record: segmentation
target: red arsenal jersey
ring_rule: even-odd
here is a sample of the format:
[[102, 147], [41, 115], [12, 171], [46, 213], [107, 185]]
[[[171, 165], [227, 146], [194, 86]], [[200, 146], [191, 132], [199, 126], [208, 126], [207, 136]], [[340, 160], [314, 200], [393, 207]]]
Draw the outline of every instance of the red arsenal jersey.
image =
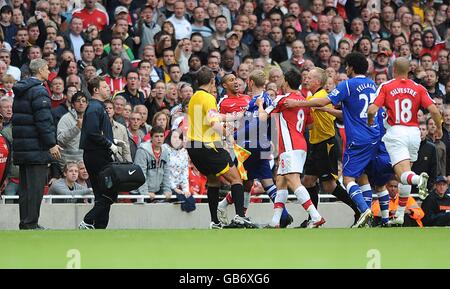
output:
[[111, 91], [112, 96], [113, 95], [117, 92], [123, 90], [126, 84], [126, 78], [124, 77], [114, 78], [108, 75], [106, 75], [105, 78], [105, 80], [109, 86]]
[[443, 42], [434, 43], [436, 44], [430, 49], [431, 48], [424, 48], [420, 51], [419, 56], [421, 57], [425, 54], [427, 53], [431, 55], [433, 63], [434, 62], [436, 62], [438, 58], [438, 55], [441, 50], [446, 48], [446, 44], [445, 41], [441, 41]]
[[89, 25], [93, 24], [97, 27], [99, 31], [102, 31], [109, 23], [109, 19], [107, 14], [101, 10], [95, 8], [91, 14], [86, 8], [83, 9], [74, 11], [73, 13], [73, 17], [77, 17], [82, 19], [83, 21], [83, 29], [86, 29]]
[[219, 112], [223, 114], [240, 112], [247, 109], [248, 106], [251, 99], [248, 95], [239, 94], [237, 95], [226, 95], [219, 101], [218, 106]]
[[[8, 147], [6, 138], [2, 135], [0, 135], [0, 182], [5, 176], [3, 175], [7, 172], [8, 158], [8, 157], [10, 153], [9, 147]], [[1, 183], [0, 186], [2, 185]]]
[[378, 107], [385, 107], [387, 111], [388, 115], [387, 123], [390, 125], [418, 126], [418, 120], [417, 113], [420, 107], [427, 109], [434, 102], [429, 95], [426, 89], [421, 85], [409, 79], [394, 79], [380, 85], [376, 94], [376, 98], [374, 102]]
[[266, 112], [270, 114], [275, 113], [279, 113], [279, 154], [283, 153], [287, 151], [300, 150], [307, 151], [307, 144], [304, 135], [305, 129], [308, 124], [312, 123], [312, 118], [310, 114], [310, 108], [304, 107], [287, 108], [283, 105], [287, 99], [302, 100], [306, 99], [298, 92], [294, 92], [289, 94], [278, 96], [274, 101], [273, 105], [266, 108]]

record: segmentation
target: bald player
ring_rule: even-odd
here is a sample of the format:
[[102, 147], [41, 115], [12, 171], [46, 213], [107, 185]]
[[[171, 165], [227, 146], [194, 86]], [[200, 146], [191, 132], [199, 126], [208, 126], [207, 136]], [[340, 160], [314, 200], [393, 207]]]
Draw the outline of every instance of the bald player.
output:
[[420, 197], [425, 198], [428, 193], [427, 188], [428, 175], [425, 172], [418, 175], [411, 171], [412, 162], [416, 161], [421, 140], [417, 114], [420, 107], [426, 108], [437, 125], [437, 135], [442, 137], [442, 118], [438, 109], [429, 95], [426, 89], [421, 85], [416, 83], [408, 78], [409, 66], [409, 60], [403, 57], [395, 59], [393, 69], [394, 79], [380, 85], [375, 95], [375, 99], [368, 109], [368, 124], [373, 125], [375, 116], [379, 108], [385, 106], [388, 115], [386, 127], [386, 132], [383, 139], [390, 157], [393, 168], [399, 182], [399, 206], [396, 212], [394, 219], [390, 221], [391, 225], [402, 225], [404, 221], [404, 213], [407, 201], [411, 191], [411, 185], [417, 185]]

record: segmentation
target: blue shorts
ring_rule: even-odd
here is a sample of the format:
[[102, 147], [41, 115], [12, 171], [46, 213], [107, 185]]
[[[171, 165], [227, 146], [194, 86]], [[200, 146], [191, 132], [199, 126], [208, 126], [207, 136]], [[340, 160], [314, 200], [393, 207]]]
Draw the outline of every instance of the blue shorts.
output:
[[259, 180], [268, 179], [272, 179], [273, 177], [269, 159], [261, 159], [261, 152], [258, 150], [250, 150], [251, 154], [249, 158], [244, 162], [244, 167], [247, 171], [248, 179], [251, 180], [257, 179]]
[[364, 173], [366, 168], [374, 157], [376, 156], [378, 150], [379, 142], [372, 144], [372, 143], [360, 145], [352, 144], [354, 143], [349, 144], [344, 152], [343, 163], [343, 176], [358, 178]]
[[395, 176], [395, 174], [392, 167], [391, 162], [389, 155], [386, 150], [385, 146], [382, 141], [379, 146], [378, 151], [376, 155], [369, 164], [366, 169], [366, 174], [368, 175], [369, 181], [371, 185], [379, 186], [383, 186], [390, 180]]

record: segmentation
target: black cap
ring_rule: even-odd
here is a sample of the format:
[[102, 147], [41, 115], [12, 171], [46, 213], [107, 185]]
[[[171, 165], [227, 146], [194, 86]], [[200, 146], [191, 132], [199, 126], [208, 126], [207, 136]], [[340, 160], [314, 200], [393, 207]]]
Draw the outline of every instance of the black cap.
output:
[[435, 183], [438, 183], [443, 182], [447, 183], [447, 178], [443, 176], [438, 176], [436, 179]]

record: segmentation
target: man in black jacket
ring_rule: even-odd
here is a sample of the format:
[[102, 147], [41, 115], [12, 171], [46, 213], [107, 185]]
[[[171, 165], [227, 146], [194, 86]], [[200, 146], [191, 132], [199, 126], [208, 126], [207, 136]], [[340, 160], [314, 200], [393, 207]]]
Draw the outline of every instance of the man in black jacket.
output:
[[38, 224], [40, 209], [43, 196], [44, 187], [47, 183], [47, 168], [52, 158], [57, 160], [61, 158], [60, 151], [61, 148], [57, 145], [56, 136], [56, 129], [51, 112], [50, 99], [47, 91], [43, 85], [43, 82], [47, 81], [50, 73], [47, 62], [42, 59], [35, 59], [30, 62], [29, 66], [32, 77], [19, 81], [13, 88], [15, 96], [13, 106], [12, 131], [13, 136], [14, 158], [14, 164], [19, 165], [20, 177], [18, 194], [19, 192], [20, 229], [45, 229]]
[[443, 176], [438, 176], [435, 183], [436, 187], [423, 202], [421, 207], [425, 213], [425, 217], [423, 218], [423, 222], [425, 226], [450, 226], [450, 196], [448, 190], [448, 185], [447, 178]]
[[[429, 176], [429, 181], [427, 186], [429, 191], [431, 191], [433, 184], [432, 180], [436, 180], [437, 170], [437, 158], [436, 147], [432, 142], [427, 139], [428, 131], [427, 126], [425, 122], [420, 122], [419, 127], [421, 134], [421, 141], [418, 153], [418, 157], [417, 161], [413, 163], [412, 170], [417, 174], [421, 174], [419, 173], [426, 172]], [[416, 186], [412, 186], [412, 193], [418, 193], [418, 190]]]
[[272, 59], [276, 62], [279, 63], [283, 62], [289, 59], [292, 54], [292, 45], [293, 43], [296, 39], [296, 31], [294, 27], [285, 27], [284, 30], [283, 37], [284, 35], [285, 42], [279, 45], [274, 47], [271, 54]]
[[130, 103], [132, 107], [145, 103], [144, 93], [139, 89], [140, 87], [140, 83], [138, 71], [132, 70], [126, 74], [126, 80], [127, 84], [125, 86], [123, 90], [117, 91], [113, 98], [114, 98], [118, 95], [120, 95], [126, 99], [127, 103]]
[[91, 181], [92, 186], [95, 197], [95, 206], [88, 212], [79, 226], [80, 229], [105, 229], [108, 225], [110, 208], [117, 198], [117, 193], [112, 193], [105, 191], [100, 185], [98, 177], [100, 172], [104, 166], [113, 161], [111, 154], [119, 152], [115, 142], [124, 144], [124, 141], [115, 141], [113, 137], [112, 127], [103, 102], [110, 97], [110, 88], [106, 81], [101, 77], [95, 77], [88, 82], [88, 90], [92, 97], [83, 117], [83, 125], [81, 130], [80, 143], [80, 149], [84, 149], [83, 158], [84, 162], [89, 175], [92, 176]]

